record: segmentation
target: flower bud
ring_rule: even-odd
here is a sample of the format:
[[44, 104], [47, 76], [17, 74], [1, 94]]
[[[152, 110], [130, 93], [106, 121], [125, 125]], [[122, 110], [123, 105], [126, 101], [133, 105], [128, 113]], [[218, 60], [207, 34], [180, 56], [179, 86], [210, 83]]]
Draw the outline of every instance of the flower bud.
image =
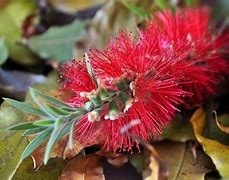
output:
[[124, 104], [126, 104], [127, 101], [133, 98], [125, 92], [121, 91], [119, 95], [118, 94], [118, 99]]
[[88, 93], [86, 92], [80, 92], [80, 96], [83, 97], [87, 97]]
[[110, 120], [114, 120], [118, 118], [120, 113], [121, 113], [120, 109], [115, 101], [116, 100], [112, 100], [109, 104], [109, 118]]
[[88, 118], [89, 122], [99, 121], [100, 119], [99, 113], [97, 111], [93, 111], [88, 113]]
[[123, 111], [124, 113], [128, 111], [129, 109], [133, 104], [133, 99], [132, 98], [128, 100], [127, 100], [125, 104], [124, 110]]
[[93, 102], [89, 101], [87, 102], [86, 102], [84, 106], [86, 111], [89, 112], [94, 108], [94, 106]]
[[101, 100], [107, 100], [105, 99], [109, 98], [109, 94], [108, 93], [104, 88], [101, 88], [99, 92]]
[[122, 78], [124, 79], [121, 79], [115, 82], [116, 87], [120, 90], [128, 90], [129, 88], [129, 82], [126, 78]]

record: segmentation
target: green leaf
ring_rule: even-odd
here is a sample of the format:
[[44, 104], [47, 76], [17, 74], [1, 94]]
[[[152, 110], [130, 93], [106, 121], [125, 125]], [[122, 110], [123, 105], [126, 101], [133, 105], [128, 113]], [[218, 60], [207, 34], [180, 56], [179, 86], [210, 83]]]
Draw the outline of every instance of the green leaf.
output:
[[165, 0], [155, 0], [156, 5], [160, 8], [162, 9], [166, 9], [167, 8], [167, 4], [166, 4]]
[[56, 122], [53, 120], [46, 119], [44, 120], [34, 121], [33, 124], [37, 126], [49, 126], [54, 124]]
[[44, 94], [40, 91], [36, 89], [32, 88], [30, 88], [36, 96], [40, 96], [46, 100], [48, 102], [60, 107], [65, 108], [73, 109], [74, 108], [54, 98], [50, 96], [48, 96]]
[[17, 124], [12, 126], [7, 129], [12, 130], [20, 130], [31, 129], [39, 127], [32, 122], [27, 122], [25, 123]]
[[168, 126], [165, 127], [163, 132], [159, 137], [157, 140], [162, 141], [160, 140], [168, 139], [173, 141], [184, 142], [191, 140], [195, 140], [195, 136], [193, 131], [192, 124], [191, 125], [190, 121], [183, 119], [175, 119], [175, 120], [171, 122]]
[[134, 13], [136, 13], [136, 14], [145, 18], [147, 18], [145, 17], [151, 18], [151, 16], [144, 12], [136, 6], [131, 3], [130, 3], [126, 1], [123, 2], [126, 7]]
[[225, 179], [229, 177], [229, 170], [228, 172], [229, 166], [229, 146], [203, 136], [202, 134], [206, 123], [206, 114], [203, 108], [198, 108], [200, 109], [196, 110], [191, 118], [191, 120], [193, 127], [195, 135], [199, 143], [202, 145], [203, 149], [205, 152], [212, 160], [220, 174]]
[[52, 132], [54, 130], [51, 128], [49, 128], [45, 130], [35, 137], [25, 149], [21, 157], [21, 160], [23, 160], [28, 156], [43, 143], [48, 137]]
[[185, 2], [188, 6], [193, 7], [194, 3], [193, 0], [185, 0]]
[[63, 109], [54, 107], [55, 106], [51, 106], [47, 104], [44, 104], [44, 106], [45, 106], [47, 110], [51, 112], [57, 116], [61, 116], [59, 115], [64, 116], [70, 115], [69, 114], [69, 112], [68, 112]]
[[54, 129], [57, 130], [60, 126], [60, 125], [64, 124], [64, 120], [61, 118], [57, 119], [55, 122]]
[[73, 140], [74, 131], [75, 123], [77, 121], [72, 122], [70, 129], [69, 136], [68, 144], [70, 149], [73, 149], [74, 139]]
[[0, 28], [0, 37], [3, 37], [5, 41], [5, 44], [9, 52], [9, 57], [10, 55], [11, 60], [15, 61], [21, 64], [33, 64], [37, 62], [37, 60], [33, 54], [24, 46], [23, 45], [18, 43], [22, 40], [22, 24], [26, 17], [34, 12], [36, 8], [36, 0], [12, 0], [6, 2], [5, 6], [1, 7], [0, 14], [0, 21], [1, 19]]
[[30, 38], [28, 42], [28, 45], [31, 50], [36, 53], [41, 57], [47, 59], [53, 59], [62, 62], [66, 61], [73, 58], [73, 49], [75, 48], [75, 44], [77, 40], [81, 37], [83, 31], [86, 24], [86, 22], [77, 20], [72, 23], [73, 24], [63, 26], [61, 27], [50, 27], [46, 32], [41, 35]]
[[21, 123], [25, 121], [25, 117], [23, 113], [20, 111], [14, 108], [4, 101], [1, 105], [0, 110], [0, 160], [0, 171], [1, 179], [5, 180], [6, 179], [10, 179], [13, 173], [14, 175], [15, 170], [20, 164], [20, 157], [23, 151], [27, 145], [29, 141], [25, 138], [21, 138], [22, 132], [20, 131], [11, 131], [6, 128], [15, 124]]
[[86, 52], [85, 54], [85, 58], [87, 70], [94, 82], [94, 83], [98, 86], [96, 78], [92, 67], [90, 61], [90, 60], [88, 56]]
[[41, 116], [46, 116], [46, 114], [40, 110], [32, 107], [32, 105], [27, 103], [18, 101], [11, 99], [7, 98], [3, 98], [4, 100], [14, 107], [26, 113], [28, 113]]
[[30, 88], [30, 94], [33, 100], [45, 114], [49, 117], [53, 119], [56, 119], [55, 115], [48, 110], [43, 103], [40, 102], [36, 96], [35, 92], [34, 94], [34, 89]]
[[8, 55], [8, 50], [4, 43], [4, 39], [2, 38], [0, 38], [0, 65], [5, 64], [3, 63], [7, 60], [9, 53]]
[[39, 127], [37, 128], [29, 129], [25, 131], [22, 135], [23, 136], [27, 136], [38, 133], [45, 130], [46, 129], [48, 128], [46, 127]]
[[68, 133], [71, 127], [72, 123], [72, 122], [70, 123], [66, 123], [62, 125], [57, 129], [53, 131], [50, 137], [46, 147], [44, 158], [44, 164], [47, 164], [51, 151], [53, 148], [56, 142], [61, 138], [67, 133]]

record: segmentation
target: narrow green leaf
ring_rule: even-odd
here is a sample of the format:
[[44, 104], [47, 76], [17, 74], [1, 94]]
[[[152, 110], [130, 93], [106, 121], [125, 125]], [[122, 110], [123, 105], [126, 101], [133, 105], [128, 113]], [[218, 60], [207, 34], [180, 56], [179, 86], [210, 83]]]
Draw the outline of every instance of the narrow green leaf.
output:
[[193, 7], [194, 3], [193, 0], [185, 0], [185, 2], [188, 6]]
[[36, 89], [32, 88], [30, 88], [36, 96], [40, 96], [46, 100], [48, 102], [60, 107], [72, 109], [74, 108], [54, 98], [50, 96], [48, 96], [44, 94], [40, 91]]
[[86, 52], [85, 54], [85, 58], [87, 70], [89, 74], [93, 80], [96, 85], [98, 86], [96, 78], [93, 70], [91, 65], [90, 60]]
[[46, 114], [40, 110], [35, 108], [32, 108], [34, 107], [30, 104], [23, 102], [17, 101], [12, 99], [6, 98], [2, 98], [6, 101], [11, 105], [16, 108], [26, 113], [28, 113], [40, 116], [46, 116]]
[[21, 161], [22, 161], [28, 156], [37, 148], [46, 140], [51, 133], [53, 129], [51, 128], [49, 128], [45, 130], [39, 134], [39, 135], [35, 137], [25, 149], [21, 157]]
[[73, 121], [70, 128], [69, 137], [68, 144], [70, 149], [73, 149], [73, 145], [74, 141], [73, 138], [75, 123], [77, 121]]
[[37, 128], [29, 129], [25, 131], [22, 135], [23, 136], [27, 136], [38, 133], [45, 130], [46, 129], [48, 128], [46, 127], [39, 127]]
[[55, 123], [54, 128], [55, 130], [59, 128], [60, 126], [60, 125], [64, 124], [64, 120], [60, 118], [56, 120]]
[[33, 124], [33, 122], [25, 122], [27, 123], [22, 123], [14, 125], [8, 128], [10, 130], [22, 130], [36, 128], [39, 126]]
[[53, 114], [48, 110], [46, 108], [44, 105], [45, 104], [43, 104], [38, 100], [34, 91], [34, 89], [30, 88], [30, 92], [31, 96], [34, 101], [45, 114], [53, 119], [55, 119], [57, 118], [53, 115], [55, 114]]
[[163, 0], [155, 0], [156, 5], [161, 9], [166, 9], [167, 5], [165, 1]]
[[49, 126], [54, 124], [56, 122], [54, 120], [46, 119], [44, 120], [34, 121], [33, 124], [39, 126]]
[[62, 125], [57, 129], [53, 131], [49, 139], [48, 143], [46, 147], [44, 158], [44, 164], [47, 164], [51, 151], [53, 148], [56, 142], [60, 139], [67, 133], [68, 133], [71, 127], [72, 123], [68, 123], [68, 122]]
[[130, 3], [126, 1], [124, 1], [123, 4], [131, 11], [136, 14], [145, 18], [146, 17], [151, 18], [151, 16], [141, 10], [136, 6], [131, 3]]
[[69, 112], [65, 111], [64, 109], [58, 108], [55, 107], [47, 104], [45, 104], [46, 109], [48, 110], [54, 114], [58, 116], [60, 115], [63, 116], [69, 115]]

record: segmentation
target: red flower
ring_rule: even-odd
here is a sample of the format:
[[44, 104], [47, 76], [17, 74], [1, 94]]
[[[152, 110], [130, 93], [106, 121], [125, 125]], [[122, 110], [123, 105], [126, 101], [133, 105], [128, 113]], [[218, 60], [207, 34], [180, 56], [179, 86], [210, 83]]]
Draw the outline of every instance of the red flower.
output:
[[[225, 46], [228, 46], [229, 38], [228, 34], [219, 34], [213, 33], [213, 29], [211, 29], [209, 21], [209, 8], [198, 8], [196, 9], [186, 9], [182, 11], [177, 9], [175, 16], [169, 11], [157, 14], [155, 20], [151, 21], [147, 29], [141, 33], [141, 43], [149, 48], [151, 58], [159, 54], [168, 63], [174, 64], [176, 66], [171, 66], [171, 70], [178, 73], [178, 79], [185, 82], [191, 82], [184, 85], [183, 86], [185, 90], [194, 94], [189, 99], [188, 103], [191, 105], [197, 104], [203, 102], [208, 97], [215, 92], [217, 84], [223, 79], [223, 75], [228, 72], [228, 66], [222, 56], [222, 51]], [[157, 44], [157, 48], [155, 48], [155, 41]]]
[[85, 114], [75, 126], [75, 139], [85, 144], [100, 143], [105, 150], [131, 150], [135, 144], [138, 148], [138, 144], [127, 135], [120, 132], [121, 128], [130, 123], [137, 120], [140, 123], [128, 129], [128, 132], [135, 136], [141, 137], [143, 140], [147, 140], [161, 133], [163, 129], [174, 117], [176, 111], [179, 111], [179, 105], [184, 103], [184, 97], [188, 98], [193, 95], [189, 100], [190, 103], [199, 102], [214, 92], [215, 85], [222, 79], [220, 72], [225, 71], [225, 64], [220, 55], [220, 50], [223, 45], [214, 34], [210, 32], [208, 27], [209, 15], [208, 11], [204, 9], [186, 9], [183, 11], [177, 10], [175, 15], [169, 12], [166, 12], [157, 14], [156, 19], [152, 20], [146, 29], [140, 32], [139, 38], [134, 38], [131, 33], [127, 33], [121, 32], [116, 39], [110, 41], [106, 50], [91, 50], [89, 55], [92, 66], [98, 83], [98, 87], [93, 81], [87, 71], [86, 64], [75, 60], [63, 65], [61, 71], [63, 88], [71, 91], [75, 94], [66, 101], [70, 104], [77, 107], [81, 107], [85, 109]]

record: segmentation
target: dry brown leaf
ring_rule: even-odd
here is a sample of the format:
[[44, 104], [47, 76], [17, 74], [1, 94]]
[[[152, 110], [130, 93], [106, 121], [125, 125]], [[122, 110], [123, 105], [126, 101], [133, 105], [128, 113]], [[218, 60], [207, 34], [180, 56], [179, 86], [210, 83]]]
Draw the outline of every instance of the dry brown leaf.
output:
[[105, 177], [103, 173], [103, 168], [100, 161], [101, 159], [101, 157], [97, 155], [90, 155], [88, 156], [83, 156], [77, 157], [70, 161], [67, 165], [62, 174], [59, 178], [59, 180], [82, 180], [80, 179], [87, 180], [105, 180]]
[[126, 133], [126, 134], [139, 143], [145, 147], [145, 156], [150, 158], [146, 158], [145, 161], [147, 162], [144, 162], [146, 167], [143, 171], [142, 173], [144, 178], [144, 180], [166, 180], [168, 176], [168, 171], [165, 165], [161, 160], [159, 155], [155, 148], [150, 144], [142, 140], [141, 138], [134, 136], [131, 134], [127, 132]]
[[102, 151], [96, 153], [96, 154], [103, 157], [106, 157], [108, 162], [109, 163], [115, 167], [120, 167], [122, 166], [128, 162], [128, 157], [122, 153], [105, 152], [100, 152]]
[[[35, 150], [31, 155], [32, 159], [33, 159], [33, 163], [34, 169], [39, 169], [43, 163], [44, 155], [47, 142], [45, 143], [44, 143]], [[50, 155], [50, 158], [61, 157], [62, 157], [63, 152], [67, 142], [67, 141], [66, 137], [65, 139], [61, 139], [61, 140], [57, 142], [53, 150]]]
[[161, 159], [167, 166], [169, 173], [168, 179], [189, 179], [200, 180], [204, 180], [205, 174], [209, 172], [213, 169], [214, 169], [214, 166], [208, 156], [204, 154], [204, 152], [198, 149], [196, 151], [196, 159], [193, 155], [190, 145], [187, 143], [173, 142], [167, 141], [163, 141], [156, 144], [154, 144], [154, 146], [158, 152]]
[[[66, 159], [70, 159], [77, 155], [77, 154], [85, 147], [79, 144], [75, 143], [74, 144], [73, 149], [70, 149], [67, 143], [68, 143], [68, 136], [65, 136], [65, 137], [59, 140], [55, 145], [50, 155], [50, 158], [62, 157], [63, 159], [68, 158]], [[34, 169], [39, 169], [43, 163], [44, 156], [46, 145], [46, 143], [44, 143], [31, 154], [32, 160], [33, 158]]]
[[75, 142], [73, 145], [72, 149], [71, 150], [68, 144], [65, 146], [65, 148], [62, 156], [65, 160], [66, 158], [69, 159], [73, 157], [79, 153], [80, 153], [80, 151], [84, 148], [86, 147], [82, 145]]
[[166, 180], [168, 176], [168, 171], [166, 167], [159, 158], [158, 154], [153, 153], [155, 152], [149, 151], [144, 152], [146, 153], [148, 157], [149, 158], [145, 159], [146, 167], [142, 173], [143, 175], [143, 179], [146, 180]]
[[4, 7], [8, 2], [10, 0], [0, 0], [0, 8]]

